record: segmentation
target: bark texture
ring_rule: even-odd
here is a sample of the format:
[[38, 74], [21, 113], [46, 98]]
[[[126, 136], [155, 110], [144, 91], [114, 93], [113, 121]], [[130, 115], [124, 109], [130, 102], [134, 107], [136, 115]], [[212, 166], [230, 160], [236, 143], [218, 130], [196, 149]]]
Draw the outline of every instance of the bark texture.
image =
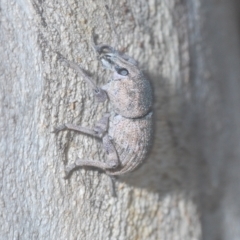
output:
[[240, 239], [240, 206], [239, 202], [240, 194], [240, 114], [239, 110], [240, 98], [240, 37], [239, 32], [240, 14], [240, 2], [235, 0], [225, 1], [203, 0], [199, 3], [189, 1], [189, 21], [191, 29], [190, 48], [191, 68], [193, 103], [189, 109], [189, 112], [196, 112], [192, 133], [195, 147], [191, 148], [194, 153], [199, 164], [198, 179], [200, 194], [200, 209], [202, 216], [203, 239], [211, 240], [214, 239], [230, 239], [235, 240]]
[[[0, 50], [1, 118], [0, 156], [1, 160], [0, 239], [177, 239], [200, 239], [202, 234], [200, 219], [202, 213], [203, 235], [205, 239], [236, 239], [240, 234], [236, 227], [240, 213], [235, 198], [239, 198], [239, 131], [240, 115], [238, 111], [239, 94], [239, 51], [235, 51], [238, 42], [235, 20], [230, 13], [234, 12], [234, 2], [220, 3], [215, 7], [214, 1], [144, 0], [96, 1], [92, 0], [26, 1], [17, 0], [13, 1], [1, 0]], [[104, 155], [100, 142], [88, 136], [70, 132], [62, 132], [57, 135], [51, 134], [54, 126], [64, 123], [72, 123], [84, 126], [92, 126], [107, 111], [111, 110], [107, 103], [99, 104], [95, 101], [92, 93], [81, 77], [58, 61], [56, 52], [77, 63], [92, 74], [98, 84], [102, 85], [108, 81], [109, 74], [102, 69], [90, 44], [92, 31], [98, 36], [97, 43], [106, 43], [126, 52], [137, 60], [151, 81], [154, 91], [154, 143], [146, 163], [137, 171], [119, 179], [116, 184], [117, 198], [113, 198], [109, 190], [109, 177], [97, 171], [82, 169], [73, 173], [69, 180], [64, 180], [64, 166], [75, 161], [76, 157], [93, 159], [104, 161]], [[105, 5], [109, 6], [115, 28], [114, 32]], [[227, 34], [233, 36], [234, 42], [227, 42]], [[225, 46], [236, 46], [230, 49]]]

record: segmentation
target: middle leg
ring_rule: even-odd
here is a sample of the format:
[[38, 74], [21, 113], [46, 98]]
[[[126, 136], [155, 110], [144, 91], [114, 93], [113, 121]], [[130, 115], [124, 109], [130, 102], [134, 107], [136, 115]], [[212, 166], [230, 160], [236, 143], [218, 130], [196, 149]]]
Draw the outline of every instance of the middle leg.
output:
[[98, 121], [93, 129], [86, 127], [78, 126], [73, 124], [69, 124], [69, 123], [61, 125], [57, 127], [51, 132], [56, 133], [66, 130], [71, 130], [87, 134], [94, 137], [101, 138], [103, 137], [104, 133], [106, 133], [108, 129], [108, 123], [110, 114], [109, 113], [105, 113], [103, 117]]

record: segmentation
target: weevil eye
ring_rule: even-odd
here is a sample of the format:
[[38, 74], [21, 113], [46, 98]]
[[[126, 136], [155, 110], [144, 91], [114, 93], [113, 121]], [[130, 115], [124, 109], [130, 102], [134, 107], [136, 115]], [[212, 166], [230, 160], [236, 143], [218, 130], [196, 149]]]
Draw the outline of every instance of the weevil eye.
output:
[[125, 68], [115, 68], [118, 74], [123, 76], [127, 76], [129, 73], [127, 69]]

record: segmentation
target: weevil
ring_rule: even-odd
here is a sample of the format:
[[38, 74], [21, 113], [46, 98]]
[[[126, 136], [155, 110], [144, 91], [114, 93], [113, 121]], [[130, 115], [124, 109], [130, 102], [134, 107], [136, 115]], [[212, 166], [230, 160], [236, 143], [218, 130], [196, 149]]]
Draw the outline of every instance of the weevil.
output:
[[60, 58], [63, 62], [82, 76], [93, 90], [96, 99], [100, 102], [106, 101], [108, 98], [113, 110], [111, 113], [105, 113], [101, 119], [97, 122], [93, 128], [89, 128], [70, 124], [65, 124], [55, 128], [54, 133], [64, 130], [72, 130], [92, 136], [101, 139], [103, 147], [106, 153], [107, 158], [105, 161], [101, 161], [90, 159], [77, 159], [75, 163], [68, 166], [65, 168], [66, 178], [74, 170], [79, 167], [94, 167], [102, 170], [109, 175], [121, 175], [132, 171], [142, 163], [145, 158], [151, 144], [152, 132], [152, 91], [150, 83], [144, 75], [135, 60], [127, 55], [116, 50], [110, 46], [101, 44], [93, 47], [97, 53], [99, 61], [102, 63], [103, 67], [109, 70], [113, 73], [109, 82], [102, 87], [98, 87], [94, 82], [94, 80], [87, 75], [84, 70], [75, 63], [68, 60], [61, 56]]

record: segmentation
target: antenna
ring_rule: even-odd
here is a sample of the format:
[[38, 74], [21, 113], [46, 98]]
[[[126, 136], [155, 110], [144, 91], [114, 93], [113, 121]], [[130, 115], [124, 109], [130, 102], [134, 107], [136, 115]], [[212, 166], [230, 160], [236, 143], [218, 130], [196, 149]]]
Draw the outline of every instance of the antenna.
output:
[[114, 42], [113, 47], [116, 48], [117, 48], [118, 42], [119, 44], [119, 39], [118, 35], [116, 31], [116, 26], [114, 22], [114, 18], [112, 14], [111, 13], [110, 9], [108, 5], [105, 5], [105, 9], [106, 7], [107, 14], [109, 18], [111, 28], [114, 33], [115, 37], [114, 35]]

